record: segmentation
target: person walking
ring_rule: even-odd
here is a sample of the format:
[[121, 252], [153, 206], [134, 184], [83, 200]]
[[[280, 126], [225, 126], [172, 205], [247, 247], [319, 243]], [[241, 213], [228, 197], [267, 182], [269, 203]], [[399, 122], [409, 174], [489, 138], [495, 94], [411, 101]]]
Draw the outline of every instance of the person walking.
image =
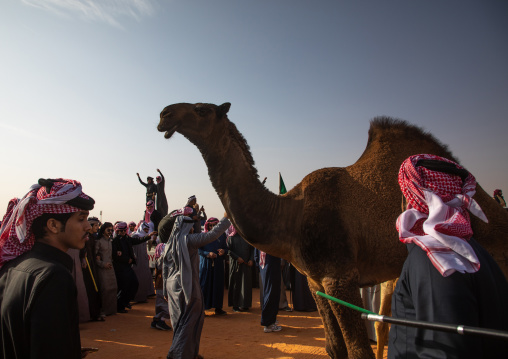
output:
[[[193, 229], [194, 219], [181, 215], [175, 215], [173, 220], [166, 216], [159, 227], [159, 236], [170, 236], [165, 248], [163, 267], [163, 290], [167, 298], [173, 331], [173, 340], [167, 356], [170, 359], [200, 358], [199, 351], [200, 339], [204, 321], [204, 310], [203, 297], [199, 282], [199, 259], [198, 248], [214, 241], [229, 227], [230, 223], [226, 215], [210, 232], [194, 234]], [[169, 233], [169, 228], [173, 229]]]

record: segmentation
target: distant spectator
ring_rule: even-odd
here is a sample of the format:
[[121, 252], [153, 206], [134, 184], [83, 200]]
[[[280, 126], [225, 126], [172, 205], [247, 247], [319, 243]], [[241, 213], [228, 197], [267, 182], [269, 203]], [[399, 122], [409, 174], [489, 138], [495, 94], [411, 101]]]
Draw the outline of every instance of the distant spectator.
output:
[[128, 225], [128, 229], [127, 233], [130, 237], [136, 230], [136, 226], [137, 226], [135, 222], [134, 221], [130, 221]]
[[292, 264], [290, 268], [292, 299], [293, 297], [294, 310], [299, 311], [304, 311], [308, 312], [317, 311], [317, 306], [310, 290], [307, 277], [299, 272]]
[[281, 281], [282, 277], [281, 272], [281, 259], [270, 255], [256, 249], [256, 261], [260, 269], [261, 282], [259, 286], [263, 288], [263, 298], [261, 304], [261, 325], [264, 326], [264, 332], [267, 333], [280, 331], [282, 327], [278, 325], [277, 316], [279, 308], [280, 295], [281, 291]]
[[139, 285], [135, 296], [133, 300], [136, 302], [146, 302], [148, 297], [155, 294], [155, 290], [151, 272], [149, 266], [149, 261], [146, 241], [147, 241], [158, 232], [149, 233], [149, 226], [146, 222], [141, 222], [136, 232], [131, 235], [131, 238], [136, 238], [144, 241], [138, 244], [133, 244], [133, 249], [136, 261], [132, 266], [138, 280]]
[[91, 217], [87, 219], [91, 227], [89, 234], [89, 238], [85, 245], [85, 247], [82, 251], [82, 255], [84, 260], [83, 265], [83, 277], [87, 293], [89, 307], [89, 311], [91, 320], [98, 320], [103, 321], [105, 317], [100, 314], [101, 308], [101, 296], [99, 291], [98, 272], [95, 257], [95, 246], [97, 238], [97, 233], [100, 227], [100, 222], [97, 217]]
[[127, 228], [127, 224], [124, 222], [120, 222], [115, 225], [115, 231], [117, 235], [114, 239], [112, 244], [113, 256], [113, 264], [117, 281], [118, 290], [117, 299], [117, 312], [122, 313], [127, 313], [126, 308], [131, 308], [130, 301], [133, 300], [138, 289], [139, 283], [131, 265], [135, 264], [136, 260], [132, 246], [143, 242], [149, 239], [151, 237], [139, 238], [131, 238], [126, 234]]
[[[156, 232], [158, 228], [159, 224], [163, 217], [159, 211], [155, 209], [155, 204], [153, 200], [149, 200], [146, 205], [146, 209], [144, 213], [143, 221], [149, 225], [149, 231], [152, 232]], [[156, 236], [152, 236], [152, 242], [149, 243], [150, 248], [153, 243], [151, 243], [156, 241]]]
[[[224, 260], [227, 252], [226, 239], [226, 235], [222, 234], [218, 239], [200, 248], [199, 249], [200, 260], [199, 267], [200, 284], [203, 293], [205, 309], [215, 308], [215, 315], [223, 315], [227, 313], [223, 310], [224, 286]], [[209, 232], [220, 221], [216, 218], [212, 217], [205, 222], [204, 229], [204, 233]]]
[[493, 198], [503, 207], [506, 208], [506, 202], [504, 199], [503, 194], [501, 189], [496, 189], [494, 192]]
[[185, 206], [189, 208], [193, 211], [192, 215], [190, 215], [191, 218], [196, 221], [194, 224], [194, 233], [200, 233], [201, 231], [201, 221], [202, 219], [206, 220], [206, 214], [203, 215], [205, 216], [201, 216], [201, 212], [205, 212], [203, 207], [199, 208], [199, 205], [197, 205], [197, 199], [195, 195], [193, 195], [189, 197], [187, 202]]
[[113, 224], [109, 222], [105, 222], [100, 228], [98, 234], [98, 239], [95, 244], [95, 260], [97, 264], [100, 290], [102, 302], [102, 312], [106, 315], [111, 315], [117, 313], [117, 284], [115, 272], [113, 268], [112, 255], [112, 244]]
[[252, 272], [254, 264], [254, 248], [239, 235], [233, 225], [231, 226], [228, 234], [227, 243], [229, 258], [229, 278], [228, 301], [228, 306], [233, 307], [233, 311], [238, 312], [247, 311], [252, 305]]
[[[159, 169], [157, 169], [157, 172], [161, 175], [156, 177], [156, 186], [157, 190], [156, 203], [156, 209], [161, 213], [162, 217], [166, 216], [168, 213], [168, 204], [165, 192], [165, 179], [163, 175]], [[154, 229], [157, 230], [157, 228]]]
[[145, 203], [151, 200], [155, 201], [155, 197], [157, 192], [157, 187], [153, 180], [153, 177], [148, 176], [147, 179], [147, 183], [143, 182], [140, 177], [139, 173], [137, 173], [137, 176], [140, 183], [145, 187], [146, 187], [146, 198]]

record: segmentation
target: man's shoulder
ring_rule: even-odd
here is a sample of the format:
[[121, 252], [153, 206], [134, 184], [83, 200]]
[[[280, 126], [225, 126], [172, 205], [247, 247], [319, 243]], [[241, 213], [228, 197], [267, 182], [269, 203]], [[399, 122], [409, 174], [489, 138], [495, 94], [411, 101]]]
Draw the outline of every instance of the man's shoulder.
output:
[[71, 276], [71, 274], [67, 268], [61, 263], [57, 261], [42, 255], [40, 253], [28, 252], [6, 264], [5, 268], [2, 268], [2, 274], [8, 271], [24, 272], [28, 275], [38, 276], [54, 274], [57, 275]]

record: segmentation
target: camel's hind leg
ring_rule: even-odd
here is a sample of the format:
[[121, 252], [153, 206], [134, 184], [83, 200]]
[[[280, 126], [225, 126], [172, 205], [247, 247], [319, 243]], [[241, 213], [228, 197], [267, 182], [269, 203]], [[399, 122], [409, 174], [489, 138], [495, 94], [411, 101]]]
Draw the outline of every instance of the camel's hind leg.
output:
[[[361, 317], [361, 313], [354, 310], [338, 304], [334, 302], [330, 302], [333, 311], [341, 329], [343, 339], [346, 345], [349, 359], [361, 359], [370, 358], [374, 359], [374, 354], [370, 345], [365, 324]], [[362, 304], [358, 282], [358, 275], [357, 271], [346, 271], [347, 275], [340, 278], [341, 279], [328, 278], [323, 281], [323, 284], [326, 294], [340, 299], [362, 308]]]
[[[380, 315], [384, 315], [391, 316], [391, 301], [395, 286], [398, 279], [382, 282], [381, 285], [381, 304], [379, 312]], [[377, 340], [377, 344], [376, 359], [382, 359], [383, 357], [385, 344], [388, 342], [389, 327], [389, 323], [379, 322], [374, 323], [376, 334]]]
[[325, 348], [330, 358], [337, 359], [347, 358], [347, 349], [337, 320], [328, 300], [316, 294], [316, 290], [323, 291], [323, 288], [319, 288], [312, 284], [309, 279], [309, 284], [320, 315], [324, 324], [325, 338]]

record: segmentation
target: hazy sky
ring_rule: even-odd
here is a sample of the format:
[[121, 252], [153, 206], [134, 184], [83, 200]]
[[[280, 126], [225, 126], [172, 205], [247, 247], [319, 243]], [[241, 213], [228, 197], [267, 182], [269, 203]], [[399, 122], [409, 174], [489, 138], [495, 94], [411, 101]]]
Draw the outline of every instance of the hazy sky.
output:
[[427, 0], [423, 1], [245, 1], [175, 0], [167, 1], [129, 0], [5, 0], [0, 3], [0, 211], [3, 215], [9, 198], [23, 196], [39, 177], [61, 177], [81, 180], [85, 192], [96, 199], [95, 216], [102, 210], [105, 221], [142, 219], [145, 188], [138, 183], [136, 174], [155, 176], [158, 167], [166, 177], [166, 189], [170, 210], [184, 205], [188, 196], [195, 194], [210, 216], [221, 217], [224, 211], [208, 177], [207, 169], [197, 149], [179, 134], [167, 141], [156, 129], [161, 109], [176, 102], [233, 103], [228, 115], [249, 142], [261, 178], [268, 176], [267, 187], [277, 193], [279, 170], [289, 190], [314, 169], [333, 166], [342, 167], [355, 163], [365, 148], [370, 119], [380, 115], [401, 118], [426, 129], [447, 145], [489, 194], [498, 187], [508, 192], [507, 144], [508, 122], [508, 1]]

